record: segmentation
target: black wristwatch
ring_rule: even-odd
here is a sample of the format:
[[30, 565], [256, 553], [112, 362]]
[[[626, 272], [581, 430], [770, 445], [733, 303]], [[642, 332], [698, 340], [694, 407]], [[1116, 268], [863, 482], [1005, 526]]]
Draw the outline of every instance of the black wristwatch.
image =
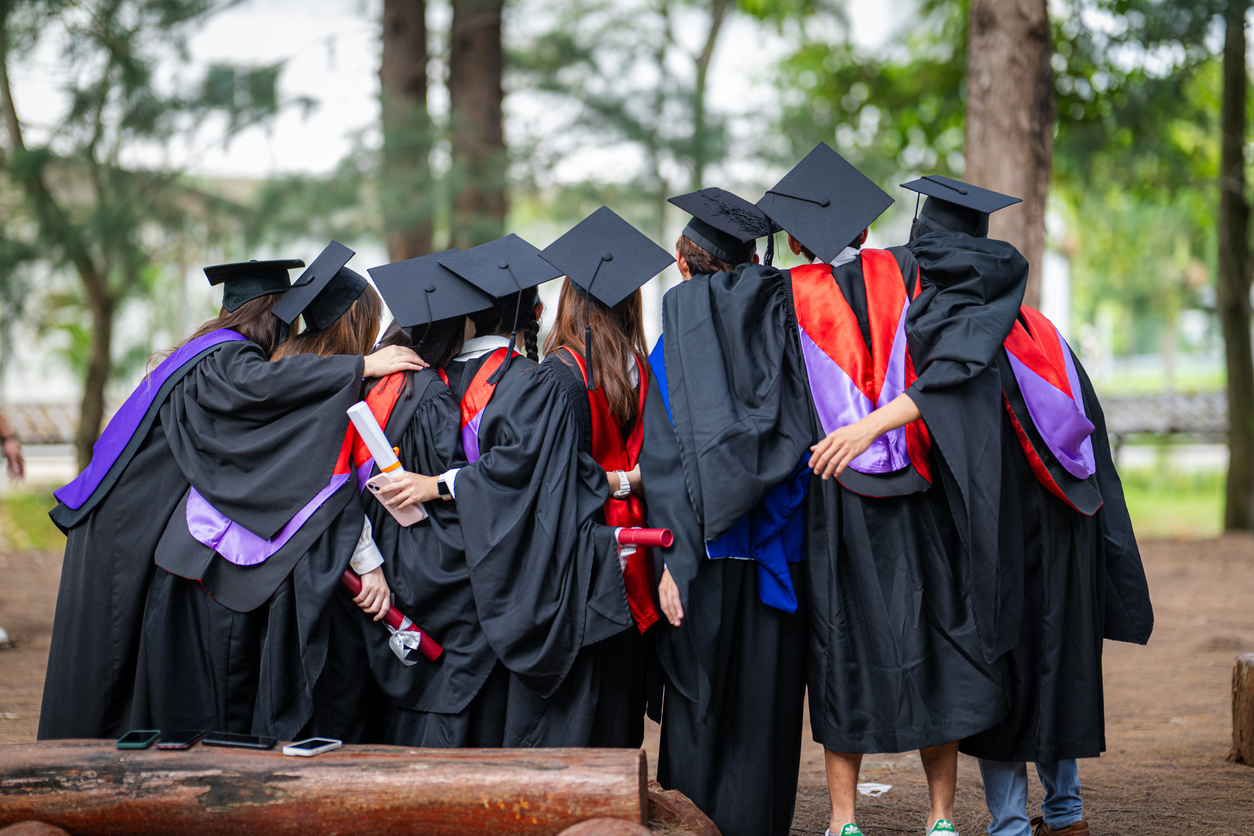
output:
[[437, 477], [437, 492], [439, 497], [443, 500], [447, 501], [453, 499], [453, 494], [445, 478], [445, 474], [441, 474], [441, 476]]

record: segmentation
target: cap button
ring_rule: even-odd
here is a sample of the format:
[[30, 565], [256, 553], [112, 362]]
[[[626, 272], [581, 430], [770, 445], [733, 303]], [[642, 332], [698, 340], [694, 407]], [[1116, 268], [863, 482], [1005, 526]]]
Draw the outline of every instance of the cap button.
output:
[[822, 207], [826, 207], [830, 205], [830, 200], [826, 197], [821, 197], [818, 204]]
[[509, 266], [507, 261], [500, 261], [498, 264], [499, 269], [508, 269]]
[[608, 262], [613, 260], [613, 254], [607, 250], [602, 256], [602, 260]]
[[425, 291], [429, 293], [436, 291], [436, 286], [432, 283], [428, 283], [425, 287]]

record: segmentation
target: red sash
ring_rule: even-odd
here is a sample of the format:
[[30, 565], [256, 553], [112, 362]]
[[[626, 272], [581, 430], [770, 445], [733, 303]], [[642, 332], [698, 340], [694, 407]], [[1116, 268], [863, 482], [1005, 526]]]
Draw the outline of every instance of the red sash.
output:
[[[824, 432], [853, 423], [908, 389], [917, 378], [904, 333], [904, 315], [909, 302], [900, 266], [891, 252], [864, 248], [859, 254], [866, 293], [870, 338], [870, 348], [864, 339], [855, 313], [833, 278], [833, 268], [826, 264], [803, 265], [790, 270], [792, 292], [811, 390]], [[925, 424], [920, 420], [905, 425], [898, 439], [891, 433], [883, 435], [848, 467], [839, 479], [846, 488], [866, 496], [887, 496], [924, 490], [931, 481], [930, 438]]]
[[[644, 376], [648, 367], [641, 357], [637, 359], [641, 377], [639, 408], [634, 426], [625, 443], [618, 423], [611, 412], [603, 387], [588, 391], [592, 424], [592, 457], [607, 471], [630, 471], [636, 466], [643, 441], [644, 411], [648, 387]], [[639, 631], [643, 633], [659, 619], [653, 596], [655, 582], [650, 548], [637, 547], [635, 553], [629, 556], [623, 574], [629, 606]], [[647, 520], [643, 500], [633, 492], [626, 500], [609, 499], [603, 506], [607, 525], [615, 527], [645, 527]], [[576, 351], [565, 348], [578, 365], [586, 384], [587, 370], [584, 358]]]

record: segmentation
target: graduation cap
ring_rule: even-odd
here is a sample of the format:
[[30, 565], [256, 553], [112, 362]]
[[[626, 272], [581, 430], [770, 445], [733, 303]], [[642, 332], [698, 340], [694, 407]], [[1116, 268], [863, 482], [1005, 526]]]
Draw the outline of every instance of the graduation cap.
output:
[[355, 253], [351, 249], [333, 240], [308, 267], [274, 307], [273, 312], [280, 319], [290, 325], [302, 312], [309, 329], [321, 330], [334, 323], [356, 300], [367, 287], [367, 281], [363, 277], [345, 266]]
[[826, 144], [820, 143], [757, 202], [757, 206], [772, 220], [823, 261], [831, 262], [894, 202], [889, 195]]
[[207, 266], [203, 268], [211, 286], [225, 284], [222, 305], [227, 311], [234, 311], [247, 302], [265, 295], [286, 292], [291, 284], [288, 270], [305, 266], [304, 261], [299, 259], [255, 260]]
[[748, 261], [755, 251], [756, 239], [771, 234], [772, 225], [763, 212], [751, 203], [724, 189], [713, 187], [670, 198], [667, 201], [690, 214], [692, 218], [681, 234], [691, 240], [712, 256], [733, 265]]
[[[675, 261], [673, 256], [607, 207], [602, 206], [541, 252], [541, 257], [566, 276], [585, 297], [594, 297], [609, 307], [614, 307]], [[590, 364], [591, 330], [585, 301], [585, 356], [588, 360], [588, 389], [595, 388]]]
[[977, 237], [986, 237], [988, 230], [988, 217], [991, 213], [1023, 201], [1021, 199], [978, 187], [941, 175], [928, 175], [901, 185], [928, 198], [920, 212], [916, 203], [916, 223], [921, 218], [925, 219], [923, 223], [928, 229], [967, 233]]
[[[538, 249], [513, 233], [465, 251], [453, 253], [440, 259], [440, 264], [493, 297], [500, 299], [514, 294], [518, 295], [509, 345], [514, 346], [517, 333], [518, 317], [522, 308], [524, 292], [540, 284], [562, 276], [562, 272], [542, 258]], [[513, 354], [512, 350], [489, 379], [489, 383], [496, 383], [503, 378]]]
[[493, 298], [442, 265], [439, 260], [459, 251], [455, 248], [441, 252], [367, 269], [397, 322], [413, 340], [413, 329], [443, 320], [465, 315], [492, 307]]

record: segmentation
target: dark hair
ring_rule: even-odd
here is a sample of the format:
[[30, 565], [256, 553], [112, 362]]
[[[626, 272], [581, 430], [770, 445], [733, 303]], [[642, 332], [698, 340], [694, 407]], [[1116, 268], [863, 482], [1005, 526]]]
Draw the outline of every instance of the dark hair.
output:
[[681, 235], [678, 240], [677, 247], [687, 264], [691, 275], [715, 274], [719, 272], [730, 273], [736, 266], [714, 256], [686, 236]]
[[364, 355], [370, 351], [375, 342], [383, 309], [382, 300], [374, 289], [368, 285], [345, 313], [325, 329], [308, 330], [291, 337], [274, 352], [272, 359], [281, 359], [301, 354], [314, 354], [322, 356], [345, 355]]
[[279, 346], [284, 324], [271, 313], [273, 307], [281, 297], [281, 292], [261, 296], [244, 303], [233, 311], [228, 311], [224, 306], [217, 317], [204, 323], [178, 347], [205, 336], [218, 329], [230, 329], [236, 331], [261, 348], [269, 358]]
[[[535, 314], [535, 307], [539, 300], [538, 294], [533, 288], [520, 294], [516, 293], [497, 299], [493, 307], [470, 315], [470, 319], [475, 324], [477, 336], [499, 335], [508, 337], [514, 327], [516, 315], [518, 327], [524, 334], [526, 356], [533, 361], [539, 361], [538, 342], [539, 322]], [[522, 309], [518, 308], [521, 299]]]
[[[545, 354], [560, 348], [570, 348], [583, 353], [585, 322], [591, 322], [591, 357], [588, 361], [589, 371], [597, 385], [603, 388], [612, 414], [624, 428], [636, 421], [639, 405], [639, 386], [648, 386], [648, 364], [639, 364], [639, 383], [633, 386], [631, 378], [637, 355], [645, 356], [641, 292], [637, 290], [613, 308], [608, 307], [594, 297], [588, 298], [575, 289], [568, 277], [563, 282], [555, 322], [545, 342]], [[585, 308], [589, 313], [585, 321]]]
[[[443, 369], [460, 352], [464, 341], [465, 325], [466, 316], [459, 316], [434, 322], [428, 326], [417, 326], [424, 329], [426, 333], [420, 332], [420, 345], [414, 346], [409, 335], [394, 319], [390, 324], [382, 337], [371, 353], [389, 346], [412, 347], [432, 369]], [[414, 385], [413, 380], [416, 372], [406, 371], [406, 384], [401, 397], [408, 399], [412, 397]]]

